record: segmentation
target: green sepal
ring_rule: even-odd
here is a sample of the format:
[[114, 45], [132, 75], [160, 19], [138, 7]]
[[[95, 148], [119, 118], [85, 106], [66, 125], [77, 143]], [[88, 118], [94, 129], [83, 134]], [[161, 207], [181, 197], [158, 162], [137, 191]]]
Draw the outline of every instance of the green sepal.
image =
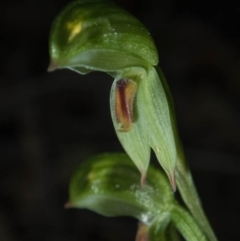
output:
[[78, 208], [86, 208], [96, 212], [105, 216], [131, 216], [136, 218], [146, 224], [150, 224], [153, 219], [170, 207], [173, 200], [173, 194], [165, 175], [152, 167], [149, 167], [148, 174], [148, 178], [144, 187], [141, 187], [139, 180], [139, 172], [126, 154], [114, 153], [116, 154], [104, 154], [93, 157], [81, 164], [72, 176], [69, 189], [69, 199], [68, 206]]
[[[150, 154], [150, 148], [153, 149], [160, 164], [166, 173], [174, 190], [176, 189], [175, 176], [175, 170], [177, 158], [177, 153], [173, 128], [174, 121], [171, 114], [172, 108], [166, 95], [165, 90], [165, 80], [162, 73], [160, 80], [158, 73], [154, 67], [150, 67], [147, 71], [141, 68], [129, 68], [120, 73], [116, 78], [113, 84], [110, 97], [110, 107], [114, 126], [118, 137], [125, 150], [143, 175], [146, 173], [149, 164]], [[119, 78], [130, 79], [135, 81], [138, 87], [136, 93], [133, 106], [134, 112], [134, 121], [131, 129], [127, 132], [119, 132], [119, 126], [116, 120], [116, 116], [114, 106], [116, 83]]]
[[73, 68], [81, 67], [93, 70], [107, 71], [114, 71], [134, 66], [138, 66], [147, 68], [150, 65], [158, 65], [158, 56], [156, 48], [152, 39], [148, 31], [140, 21], [126, 11], [120, 8], [114, 3], [109, 1], [93, 0], [84, 0], [71, 3], [58, 15], [53, 24], [50, 37], [50, 48], [51, 64], [49, 68], [51, 70], [58, 68]]
[[163, 86], [156, 70], [154, 67], [151, 67], [146, 74], [141, 77], [138, 82], [138, 92], [136, 96], [136, 101], [138, 108], [138, 115], [144, 118], [139, 119], [141, 131], [147, 142], [151, 147], [153, 149], [160, 164], [165, 171], [170, 181], [171, 185], [174, 190], [176, 189], [175, 176], [175, 169], [177, 158], [177, 153], [174, 135], [172, 127], [172, 122], [170, 112], [170, 108]]

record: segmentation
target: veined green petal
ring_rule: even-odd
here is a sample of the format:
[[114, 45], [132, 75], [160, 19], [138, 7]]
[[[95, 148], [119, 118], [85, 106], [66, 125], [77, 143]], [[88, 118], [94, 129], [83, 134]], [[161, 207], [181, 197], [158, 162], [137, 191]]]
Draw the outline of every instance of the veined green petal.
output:
[[55, 20], [52, 27], [50, 39], [50, 45], [51, 65], [49, 69], [58, 68], [67, 68], [82, 67], [94, 70], [109, 71], [114, 71], [128, 67], [135, 66], [147, 67], [150, 65], [157, 65], [158, 61], [157, 51], [153, 41], [148, 31], [140, 21], [126, 11], [116, 6], [113, 2], [98, 0], [81, 0], [69, 4], [58, 16]]

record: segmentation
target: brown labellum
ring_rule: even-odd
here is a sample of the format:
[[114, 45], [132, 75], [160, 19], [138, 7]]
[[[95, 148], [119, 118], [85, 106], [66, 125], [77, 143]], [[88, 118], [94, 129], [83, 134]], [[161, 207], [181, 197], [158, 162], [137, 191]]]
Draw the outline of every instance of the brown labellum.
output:
[[134, 97], [137, 89], [137, 85], [133, 80], [123, 79], [119, 79], [116, 84], [115, 95], [115, 109], [116, 119], [119, 124], [120, 124], [120, 128], [119, 131], [126, 132], [128, 132], [131, 128], [133, 121], [134, 123], [133, 114], [133, 103]]
[[137, 233], [135, 241], [148, 241], [148, 226], [140, 222], [139, 224]]

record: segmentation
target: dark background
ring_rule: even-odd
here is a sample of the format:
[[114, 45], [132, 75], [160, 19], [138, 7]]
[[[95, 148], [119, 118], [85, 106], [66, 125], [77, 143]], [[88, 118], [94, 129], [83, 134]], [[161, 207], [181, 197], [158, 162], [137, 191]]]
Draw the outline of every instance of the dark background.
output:
[[[0, 241], [89, 241], [94, 240], [103, 241], [134, 240], [137, 222], [130, 218], [105, 218], [86, 210], [65, 210], [63, 206], [68, 197], [68, 184], [70, 176], [79, 163], [94, 154], [106, 151], [118, 151], [122, 149], [115, 135], [111, 121], [108, 100], [112, 79], [103, 73], [93, 73], [86, 76], [81, 76], [66, 70], [59, 70], [51, 74], [46, 72], [49, 61], [48, 50], [48, 40], [51, 23], [58, 12], [70, 1], [64, 0], [29, 0], [22, 1], [10, 0], [0, 2], [1, 19], [0, 46], [1, 59], [0, 84], [0, 150], [1, 154], [0, 171]], [[239, 193], [240, 175], [240, 141], [240, 110], [240, 2], [229, 1], [222, 3], [217, 1], [159, 1], [117, 0], [116, 2], [136, 16], [146, 25], [152, 34], [159, 51], [160, 65], [165, 73], [174, 97], [180, 133], [193, 174], [206, 211], [219, 240], [239, 240], [240, 197]]]

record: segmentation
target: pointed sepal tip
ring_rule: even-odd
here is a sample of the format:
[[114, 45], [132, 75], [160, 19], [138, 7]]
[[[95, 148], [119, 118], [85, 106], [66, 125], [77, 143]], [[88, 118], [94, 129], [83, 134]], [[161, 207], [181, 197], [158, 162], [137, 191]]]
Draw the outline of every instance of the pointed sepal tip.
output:
[[67, 209], [71, 208], [72, 207], [72, 203], [69, 201], [68, 201], [64, 204], [64, 208]]
[[167, 173], [168, 178], [173, 191], [176, 192], [177, 188], [176, 180], [174, 172], [172, 173]]
[[56, 70], [58, 67], [58, 63], [53, 61], [51, 61], [47, 69], [48, 72], [52, 72]]
[[146, 183], [146, 179], [147, 177], [146, 173], [141, 173], [141, 180], [140, 178], [141, 187], [144, 187]]

